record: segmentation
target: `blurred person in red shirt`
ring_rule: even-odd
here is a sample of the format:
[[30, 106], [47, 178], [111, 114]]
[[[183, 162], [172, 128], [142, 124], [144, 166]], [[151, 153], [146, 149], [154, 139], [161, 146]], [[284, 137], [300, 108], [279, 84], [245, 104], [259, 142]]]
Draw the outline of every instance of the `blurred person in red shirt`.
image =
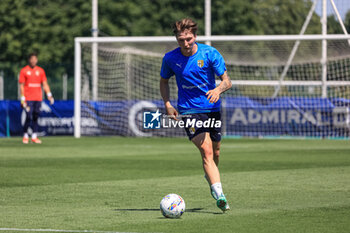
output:
[[42, 140], [39, 140], [37, 136], [38, 128], [38, 118], [40, 114], [41, 103], [43, 99], [42, 92], [42, 86], [44, 90], [51, 105], [54, 103], [54, 99], [50, 90], [45, 72], [41, 67], [37, 66], [38, 60], [36, 53], [31, 53], [28, 57], [28, 65], [21, 69], [19, 78], [21, 99], [21, 106], [25, 109], [26, 113], [26, 117], [25, 122], [23, 129], [24, 133], [23, 138], [23, 143], [28, 144], [29, 140], [28, 129], [30, 126], [33, 131], [31, 141], [34, 143], [40, 144]]

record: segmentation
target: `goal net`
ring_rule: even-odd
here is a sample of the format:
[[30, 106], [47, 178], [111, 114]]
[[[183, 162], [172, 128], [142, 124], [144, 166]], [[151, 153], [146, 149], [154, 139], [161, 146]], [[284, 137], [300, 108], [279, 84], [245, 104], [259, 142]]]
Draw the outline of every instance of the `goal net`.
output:
[[[223, 135], [228, 136], [277, 137], [291, 136], [306, 137], [350, 137], [350, 46], [349, 37], [341, 35], [308, 36], [224, 36], [198, 37], [198, 43], [210, 42], [224, 57], [228, 73], [232, 81], [233, 87], [221, 96], [222, 102], [222, 113]], [[155, 111], [166, 114], [159, 90], [160, 71], [163, 55], [177, 47], [174, 37], [119, 37], [115, 38], [76, 38], [75, 51], [75, 136], [86, 135], [160, 136], [172, 137], [185, 135], [184, 129], [172, 128], [148, 129], [144, 127], [144, 113]], [[172, 77], [169, 82], [171, 101], [176, 107], [177, 93], [176, 78]], [[327, 46], [321, 47], [325, 41]]]

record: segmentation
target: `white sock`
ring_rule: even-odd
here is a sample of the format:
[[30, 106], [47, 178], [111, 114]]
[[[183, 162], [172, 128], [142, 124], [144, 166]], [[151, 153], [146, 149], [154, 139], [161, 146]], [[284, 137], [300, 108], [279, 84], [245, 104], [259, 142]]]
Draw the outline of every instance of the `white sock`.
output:
[[219, 197], [223, 195], [223, 192], [221, 183], [215, 183], [211, 185], [211, 189], [215, 192], [216, 196]]
[[28, 138], [29, 137], [28, 133], [24, 133], [23, 137], [24, 135], [24, 138]]
[[37, 134], [35, 133], [32, 134], [32, 139], [36, 139], [37, 138]]

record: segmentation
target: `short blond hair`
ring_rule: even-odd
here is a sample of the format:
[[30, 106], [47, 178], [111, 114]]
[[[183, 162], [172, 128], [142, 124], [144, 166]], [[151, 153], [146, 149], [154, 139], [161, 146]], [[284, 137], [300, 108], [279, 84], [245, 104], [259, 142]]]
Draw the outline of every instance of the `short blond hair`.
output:
[[185, 31], [186, 29], [190, 30], [195, 36], [197, 33], [197, 23], [193, 20], [189, 18], [184, 18], [184, 19], [177, 21], [174, 23], [173, 23], [172, 27], [174, 35], [176, 36], [181, 32]]

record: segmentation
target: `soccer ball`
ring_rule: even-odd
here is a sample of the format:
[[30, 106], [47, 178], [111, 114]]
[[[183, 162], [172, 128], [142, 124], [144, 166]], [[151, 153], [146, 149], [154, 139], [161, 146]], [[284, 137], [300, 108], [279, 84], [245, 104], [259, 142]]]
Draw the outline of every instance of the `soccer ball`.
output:
[[170, 218], [179, 218], [185, 211], [185, 204], [184, 199], [180, 196], [176, 194], [169, 194], [165, 196], [160, 203], [160, 208], [161, 212], [165, 217]]

